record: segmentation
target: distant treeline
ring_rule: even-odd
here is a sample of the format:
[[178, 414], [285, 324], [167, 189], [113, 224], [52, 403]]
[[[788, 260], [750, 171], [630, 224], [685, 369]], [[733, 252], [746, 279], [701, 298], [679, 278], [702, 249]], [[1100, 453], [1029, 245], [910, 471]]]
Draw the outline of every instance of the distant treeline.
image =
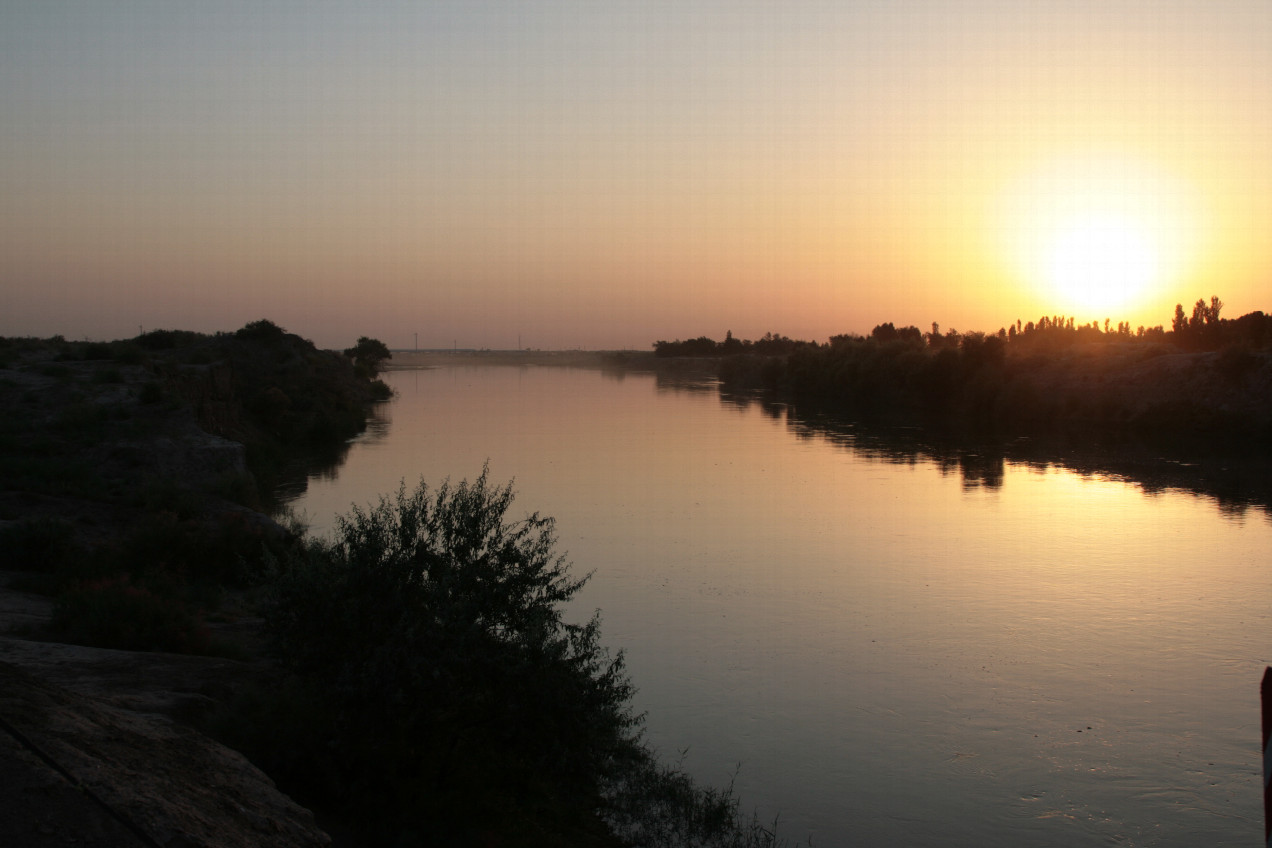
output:
[[1190, 317], [1179, 306], [1170, 331], [1160, 327], [1131, 329], [1128, 323], [1079, 324], [1063, 315], [1016, 323], [994, 333], [945, 331], [935, 324], [927, 334], [912, 326], [877, 325], [868, 336], [848, 334], [834, 336], [826, 343], [798, 341], [768, 334], [759, 342], [698, 340], [654, 344], [658, 356], [719, 356], [718, 374], [725, 390], [774, 392], [798, 401], [832, 405], [860, 414], [916, 423], [1004, 433], [1095, 427], [1148, 434], [1224, 433], [1262, 438], [1272, 437], [1272, 318], [1258, 311], [1234, 320], [1221, 319], [1222, 302], [1216, 298], [1198, 301]]
[[930, 331], [925, 332], [914, 326], [897, 327], [891, 322], [876, 325], [868, 336], [850, 333], [832, 336], [827, 343], [794, 339], [769, 332], [756, 341], [736, 339], [729, 330], [723, 342], [704, 336], [681, 341], [658, 340], [652, 344], [656, 357], [723, 357], [739, 355], [785, 356], [801, 349], [830, 348], [867, 340], [879, 343], [900, 342], [933, 350], [979, 348], [988, 343], [992, 349], [1000, 343], [1019, 345], [1020, 349], [1057, 349], [1085, 343], [1136, 341], [1158, 343], [1167, 342], [1189, 351], [1217, 350], [1232, 345], [1261, 350], [1272, 346], [1272, 317], [1258, 310], [1234, 319], [1220, 318], [1223, 302], [1213, 295], [1208, 303], [1203, 299], [1197, 299], [1190, 315], [1177, 303], [1169, 332], [1161, 325], [1150, 327], [1138, 326], [1133, 332], [1129, 322], [1120, 322], [1113, 327], [1110, 319], [1079, 324], [1072, 316], [1042, 316], [1036, 321], [1016, 322], [991, 333], [977, 331], [962, 333], [955, 329], [942, 332], [939, 324], [932, 322]]
[[655, 355], [659, 357], [718, 357], [749, 354], [761, 356], [777, 356], [786, 355], [801, 347], [816, 347], [818, 343], [795, 340], [769, 332], [756, 341], [735, 339], [729, 330], [724, 341], [718, 342], [706, 336], [683, 341], [657, 341], [653, 345]]

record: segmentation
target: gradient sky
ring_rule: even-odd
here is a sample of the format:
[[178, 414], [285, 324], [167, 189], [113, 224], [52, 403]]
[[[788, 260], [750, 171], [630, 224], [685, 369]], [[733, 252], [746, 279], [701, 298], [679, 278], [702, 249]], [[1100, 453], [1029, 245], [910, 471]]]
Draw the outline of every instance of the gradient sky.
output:
[[[264, 316], [324, 347], [342, 347], [367, 334], [399, 347], [432, 347], [646, 348], [656, 339], [777, 333], [820, 340], [885, 322], [986, 330], [1048, 314], [1169, 326], [1174, 304], [1219, 294], [1230, 317], [1272, 305], [1272, 4], [1266, 0], [1002, 2], [935, 0], [784, 2], [429, 2], [0, 0], [0, 334], [112, 339], [155, 328], [231, 330]], [[1151, 267], [1145, 292], [1103, 313], [1047, 285], [1058, 234], [1113, 218], [1134, 230]]]

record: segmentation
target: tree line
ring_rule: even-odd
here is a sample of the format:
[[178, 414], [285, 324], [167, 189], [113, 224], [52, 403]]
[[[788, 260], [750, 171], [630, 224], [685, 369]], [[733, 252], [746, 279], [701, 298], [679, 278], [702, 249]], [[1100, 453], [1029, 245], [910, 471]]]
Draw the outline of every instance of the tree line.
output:
[[[1080, 323], [1067, 316], [1044, 316], [1029, 323], [1018, 321], [993, 333], [944, 330], [934, 323], [926, 333], [916, 327], [879, 323], [868, 335], [840, 334], [823, 343], [793, 340], [768, 334], [763, 341], [781, 353], [761, 354], [761, 343], [734, 342], [730, 347], [740, 355], [727, 355], [723, 344], [711, 348], [706, 340], [693, 340], [699, 356], [715, 356], [722, 389], [731, 392], [763, 391], [799, 402], [833, 406], [863, 417], [985, 433], [1016, 434], [1097, 429], [1166, 439], [1204, 434], [1272, 440], [1272, 404], [1258, 387], [1272, 375], [1272, 318], [1256, 311], [1232, 320], [1221, 317], [1223, 302], [1217, 297], [1197, 302], [1190, 316], [1180, 304], [1170, 330], [1160, 327], [1131, 329], [1127, 322]], [[676, 356], [677, 343], [661, 343], [655, 350]], [[1171, 354], [1189, 354], [1189, 359], [1164, 359]]]
[[1002, 344], [1020, 350], [1054, 350], [1077, 344], [1119, 342], [1172, 343], [1188, 351], [1216, 350], [1235, 345], [1251, 349], [1272, 348], [1272, 317], [1256, 310], [1233, 320], [1220, 317], [1224, 303], [1215, 295], [1208, 301], [1198, 298], [1190, 314], [1178, 303], [1169, 331], [1162, 325], [1132, 328], [1129, 322], [1120, 321], [1114, 326], [1110, 319], [1079, 324], [1071, 315], [1042, 316], [1035, 321], [1018, 321], [992, 332], [944, 330], [934, 321], [927, 333], [912, 325], [897, 327], [892, 321], [876, 325], [867, 336], [851, 333], [832, 336], [826, 343], [791, 338], [770, 332], [755, 341], [736, 339], [730, 330], [722, 342], [704, 335], [693, 339], [653, 342], [654, 352], [657, 357], [787, 356], [800, 349], [837, 348], [864, 341], [881, 344], [896, 343], [933, 350], [996, 347]]

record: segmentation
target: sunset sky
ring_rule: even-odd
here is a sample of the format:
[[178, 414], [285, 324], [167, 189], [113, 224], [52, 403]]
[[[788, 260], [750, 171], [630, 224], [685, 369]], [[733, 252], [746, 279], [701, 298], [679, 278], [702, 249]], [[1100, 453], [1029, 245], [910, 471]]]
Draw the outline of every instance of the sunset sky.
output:
[[656, 339], [777, 333], [818, 340], [885, 322], [984, 331], [1044, 314], [1168, 326], [1175, 303], [1220, 295], [1228, 318], [1272, 305], [1272, 4], [1268, 0], [989, 2], [951, 0], [731, 2], [481, 2], [0, 0], [0, 334], [110, 339], [158, 328], [231, 330], [264, 316], [324, 347], [344, 347], [366, 334], [400, 347], [431, 347], [647, 348]]

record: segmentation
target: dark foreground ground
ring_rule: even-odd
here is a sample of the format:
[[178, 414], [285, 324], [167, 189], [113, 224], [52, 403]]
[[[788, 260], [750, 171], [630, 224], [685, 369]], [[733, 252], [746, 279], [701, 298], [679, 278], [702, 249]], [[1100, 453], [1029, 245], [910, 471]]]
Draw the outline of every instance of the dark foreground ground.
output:
[[[288, 533], [265, 515], [270, 491], [305, 455], [338, 462], [343, 443], [363, 425], [372, 392], [344, 355], [321, 350], [265, 321], [233, 333], [206, 335], [164, 331], [113, 343], [78, 343], [57, 339], [0, 339], [0, 789], [0, 846], [322, 846], [331, 842], [309, 811], [292, 801], [244, 757], [194, 729], [199, 720], [246, 686], [268, 684], [276, 672], [260, 651], [245, 562]], [[168, 640], [188, 653], [173, 653], [156, 634], [129, 632], [125, 601], [138, 598], [188, 627]], [[114, 631], [57, 612], [74, 593]]]

